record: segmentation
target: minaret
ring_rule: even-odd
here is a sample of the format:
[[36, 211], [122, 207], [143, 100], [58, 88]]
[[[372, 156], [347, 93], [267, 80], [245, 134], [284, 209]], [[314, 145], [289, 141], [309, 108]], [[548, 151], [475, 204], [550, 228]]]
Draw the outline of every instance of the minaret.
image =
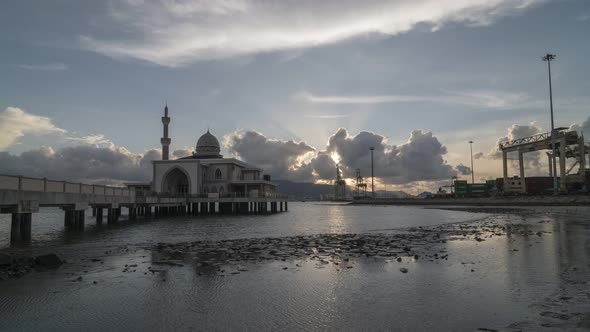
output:
[[167, 103], [166, 103], [164, 116], [161, 118], [163, 125], [163, 137], [161, 138], [162, 150], [162, 160], [169, 160], [169, 146], [171, 142], [171, 140], [168, 136], [168, 126], [170, 122], [170, 118], [168, 115], [168, 110]]

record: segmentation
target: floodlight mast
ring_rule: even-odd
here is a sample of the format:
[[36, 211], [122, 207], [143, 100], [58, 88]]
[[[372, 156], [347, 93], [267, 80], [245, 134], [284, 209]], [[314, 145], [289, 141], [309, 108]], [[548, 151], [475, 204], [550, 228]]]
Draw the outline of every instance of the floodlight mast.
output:
[[556, 162], [556, 158], [555, 135], [556, 137], [554, 122], [554, 116], [552, 94], [552, 89], [551, 66], [551, 61], [556, 60], [556, 55], [548, 53], [541, 59], [548, 63], [549, 90], [550, 103], [551, 125], [551, 139], [552, 151], [553, 185], [554, 193], [558, 193], [557, 175]]

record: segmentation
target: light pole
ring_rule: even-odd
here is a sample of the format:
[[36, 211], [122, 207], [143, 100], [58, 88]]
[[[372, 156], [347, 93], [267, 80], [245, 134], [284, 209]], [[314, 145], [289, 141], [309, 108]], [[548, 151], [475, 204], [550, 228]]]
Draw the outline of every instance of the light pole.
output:
[[374, 147], [370, 147], [371, 161], [371, 184], [372, 198], [375, 199], [374, 184], [374, 172], [373, 155]]
[[554, 193], [557, 193], [558, 190], [556, 170], [556, 164], [555, 151], [556, 153], [555, 144], [555, 136], [554, 117], [553, 112], [552, 91], [551, 68], [550, 64], [552, 60], [555, 60], [556, 56], [548, 53], [541, 60], [548, 62], [549, 89], [550, 101], [551, 126], [551, 137], [552, 153], [553, 181]]
[[472, 147], [473, 141], [469, 141], [470, 146], [471, 162], [471, 169], [472, 181], [472, 185], [474, 182], [474, 177], [473, 160], [473, 152]]

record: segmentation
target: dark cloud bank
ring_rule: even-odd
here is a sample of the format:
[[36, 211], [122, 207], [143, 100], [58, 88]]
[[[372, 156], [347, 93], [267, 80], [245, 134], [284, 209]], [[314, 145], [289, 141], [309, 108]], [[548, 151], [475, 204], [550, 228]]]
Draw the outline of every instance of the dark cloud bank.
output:
[[[374, 146], [375, 175], [385, 183], [404, 184], [416, 181], [435, 181], [449, 178], [465, 171], [461, 164], [457, 169], [447, 164], [443, 158], [447, 150], [432, 133], [416, 130], [412, 132], [407, 142], [399, 145], [388, 144], [384, 136], [369, 132], [361, 132], [356, 135], [350, 135], [346, 129], [341, 128], [329, 138], [328, 145], [321, 151], [303, 142], [271, 139], [256, 131], [239, 131], [225, 136], [225, 146], [230, 153], [245, 161], [260, 166], [275, 179], [285, 179], [308, 182], [319, 180], [334, 180], [336, 164], [332, 157], [335, 153], [340, 156], [340, 167], [345, 178], [354, 178], [357, 167], [361, 169], [364, 176], [369, 176], [370, 164], [369, 147]], [[161, 153], [156, 149], [149, 150], [142, 154], [133, 153], [122, 147], [118, 147], [113, 144], [102, 146], [88, 144], [57, 149], [43, 147], [25, 152], [19, 155], [13, 155], [7, 152], [0, 152], [0, 173], [95, 183], [118, 183], [128, 181], [150, 181], [152, 173], [151, 161], [160, 159]], [[187, 155], [186, 150], [176, 150], [171, 154], [177, 158]]]
[[251, 131], [240, 131], [226, 137], [226, 147], [229, 151], [245, 161], [260, 165], [276, 178], [287, 178], [299, 181], [332, 180], [336, 174], [336, 163], [332, 157], [337, 154], [340, 158], [339, 164], [344, 178], [355, 178], [355, 171], [358, 167], [366, 177], [370, 171], [370, 154], [369, 147], [374, 147], [375, 175], [384, 182], [394, 184], [404, 184], [416, 181], [433, 181], [452, 178], [458, 172], [442, 158], [448, 151], [430, 132], [412, 131], [408, 141], [399, 145], [388, 144], [384, 136], [374, 133], [364, 131], [352, 136], [345, 128], [341, 128], [330, 137], [324, 150], [317, 150], [303, 142], [286, 141], [269, 139], [260, 133]]
[[[407, 141], [399, 145], [389, 144], [384, 136], [364, 131], [352, 136], [345, 128], [340, 128], [331, 136], [323, 149], [317, 149], [304, 142], [271, 139], [256, 131], [237, 131], [225, 137], [225, 147], [230, 153], [243, 160], [261, 167], [275, 179], [286, 179], [294, 181], [309, 182], [320, 180], [334, 180], [336, 164], [332, 156], [338, 154], [340, 167], [344, 178], [355, 178], [355, 169], [360, 168], [363, 176], [370, 176], [370, 156], [369, 147], [374, 147], [375, 176], [386, 184], [407, 185], [417, 181], [434, 183], [460, 175], [469, 175], [472, 169], [462, 164], [454, 166], [447, 164], [444, 157], [448, 150], [432, 133], [419, 130], [412, 131]], [[7, 152], [0, 152], [0, 174], [7, 174], [49, 178], [58, 180], [79, 181], [91, 183], [119, 183], [127, 181], [150, 181], [152, 174], [151, 161], [161, 159], [160, 149], [152, 149], [138, 155], [111, 143], [104, 146], [90, 144], [56, 149], [43, 147], [14, 155]], [[532, 135], [544, 132], [536, 122], [529, 125], [514, 125], [508, 129], [507, 135], [500, 138], [498, 142]], [[543, 173], [545, 160], [540, 153], [527, 153], [525, 161], [528, 169]], [[475, 158], [497, 159], [502, 157], [496, 145], [489, 153], [475, 153]], [[571, 128], [587, 134], [586, 138], [590, 137], [590, 118], [580, 124], [574, 124]], [[185, 149], [171, 152], [176, 159], [191, 153]]]

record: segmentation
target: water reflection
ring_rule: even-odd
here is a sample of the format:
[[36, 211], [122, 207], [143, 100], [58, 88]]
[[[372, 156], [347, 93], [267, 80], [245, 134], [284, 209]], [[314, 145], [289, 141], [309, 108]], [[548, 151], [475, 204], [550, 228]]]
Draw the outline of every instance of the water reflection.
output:
[[[141, 250], [117, 251], [124, 247], [137, 247], [153, 243], [342, 232], [364, 232], [438, 223], [481, 219], [482, 215], [414, 208], [326, 207], [308, 204], [293, 204], [289, 213], [271, 217], [207, 218], [180, 218], [132, 222], [114, 226], [88, 226], [83, 234], [64, 233], [57, 221], [45, 220], [46, 235], [39, 235], [29, 250], [57, 250], [72, 258], [72, 263], [55, 272], [33, 274], [20, 280], [3, 282], [0, 292], [0, 330], [35, 329], [43, 322], [43, 328], [53, 330], [92, 329], [103, 330], [141, 329], [256, 330], [469, 330], [504, 327], [514, 322], [539, 320], [537, 306], [550, 310], [564, 294], [586, 294], [580, 283], [587, 275], [590, 244], [588, 238], [590, 230], [582, 215], [561, 214], [548, 211], [546, 216], [498, 216], [498, 222], [522, 224], [521, 233], [489, 238], [482, 242], [460, 240], [437, 244], [436, 249], [449, 253], [449, 260], [389, 262], [376, 258], [354, 259], [352, 269], [344, 269], [331, 263], [318, 265], [316, 261], [294, 260], [239, 264], [246, 266], [247, 270], [235, 275], [236, 265], [202, 267], [194, 264], [189, 256], [182, 266], [161, 266], [154, 263], [161, 259], [156, 252]], [[92, 266], [81, 282], [73, 282], [86, 258], [100, 255], [106, 251], [113, 251], [115, 255], [107, 255], [104, 264]], [[130, 272], [123, 272], [126, 265], [138, 265]], [[401, 266], [409, 268], [407, 275], [398, 271]], [[149, 267], [162, 271], [151, 273]], [[222, 277], [219, 269], [226, 269]], [[54, 212], [43, 212], [46, 217]]]

